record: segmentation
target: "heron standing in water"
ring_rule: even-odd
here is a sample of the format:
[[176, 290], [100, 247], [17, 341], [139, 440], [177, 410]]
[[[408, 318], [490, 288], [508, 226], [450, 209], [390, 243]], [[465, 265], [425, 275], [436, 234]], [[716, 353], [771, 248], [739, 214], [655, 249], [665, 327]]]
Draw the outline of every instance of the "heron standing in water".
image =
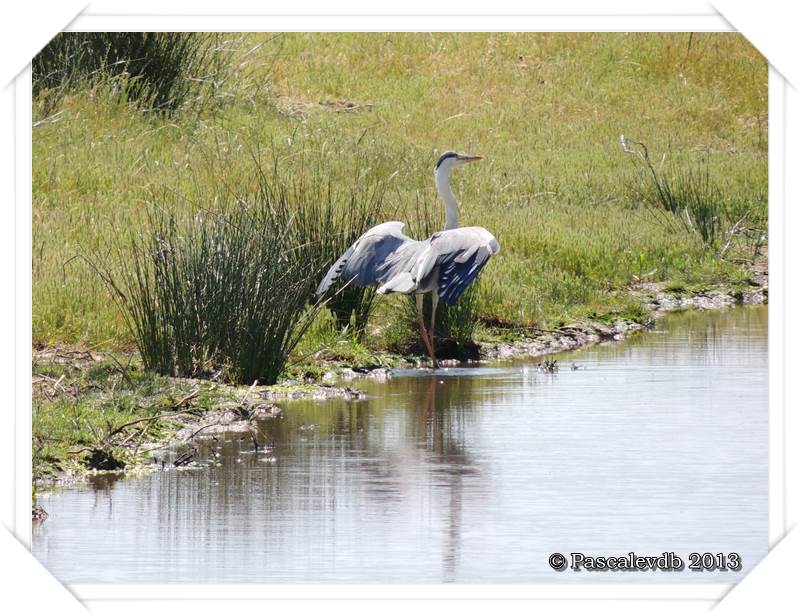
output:
[[[445, 228], [422, 241], [414, 240], [403, 233], [404, 223], [397, 221], [383, 223], [368, 230], [333, 264], [316, 289], [318, 295], [327, 291], [339, 279], [362, 287], [375, 285], [379, 294], [393, 293], [413, 294], [416, 300], [421, 338], [430, 355], [434, 369], [438, 368], [434, 347], [434, 327], [436, 310], [439, 299], [450, 305], [454, 304], [476, 278], [491, 256], [498, 253], [499, 245], [494, 236], [482, 227], [458, 227], [457, 203], [448, 179], [453, 168], [481, 159], [481, 157], [447, 151], [438, 160], [434, 168], [435, 185], [445, 207]], [[430, 330], [427, 331], [423, 316], [423, 300], [426, 293], [431, 293], [432, 304]]]

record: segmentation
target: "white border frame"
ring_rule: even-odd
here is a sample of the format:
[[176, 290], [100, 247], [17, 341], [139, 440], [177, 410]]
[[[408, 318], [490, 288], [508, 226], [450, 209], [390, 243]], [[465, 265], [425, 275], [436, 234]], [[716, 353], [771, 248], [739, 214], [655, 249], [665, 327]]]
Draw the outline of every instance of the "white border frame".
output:
[[[238, 31], [534, 31], [735, 31], [720, 15], [596, 15], [432, 16], [386, 15], [350, 16], [331, 15], [213, 16], [162, 16], [85, 14], [71, 23], [67, 30], [209, 30]], [[723, 584], [592, 585], [567, 583], [527, 585], [254, 585], [73, 585], [68, 587], [80, 600], [159, 599], [259, 599], [428, 598], [557, 599], [561, 598], [686, 599], [718, 600], [735, 585]], [[770, 67], [769, 105], [770, 267], [771, 279], [769, 317], [770, 398], [769, 409], [769, 541], [771, 547], [785, 535], [784, 406], [784, 262], [784, 147], [784, 79]], [[15, 218], [16, 364], [16, 517], [14, 521], [17, 537], [29, 547], [32, 533], [29, 520], [30, 474], [30, 434], [31, 284], [30, 273], [31, 225], [31, 143], [30, 68], [15, 80], [16, 120], [16, 214]]]
[[785, 257], [786, 235], [785, 217], [786, 171], [786, 108], [787, 84], [783, 77], [770, 65], [768, 111], [768, 184], [769, 214], [768, 235], [769, 247], [768, 262], [770, 283], [769, 288], [768, 338], [769, 374], [769, 547], [773, 547], [786, 535], [786, 526], [785, 409], [785, 335], [786, 331], [785, 310]]

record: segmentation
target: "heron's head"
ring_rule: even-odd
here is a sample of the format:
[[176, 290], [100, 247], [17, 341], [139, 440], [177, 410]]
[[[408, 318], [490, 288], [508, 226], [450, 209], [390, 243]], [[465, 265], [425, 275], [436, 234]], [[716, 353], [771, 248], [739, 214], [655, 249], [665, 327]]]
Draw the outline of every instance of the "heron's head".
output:
[[441, 170], [449, 170], [452, 168], [460, 166], [469, 162], [477, 161], [482, 159], [482, 157], [478, 156], [450, 151], [446, 151], [439, 158], [435, 166], [435, 172], [439, 172]]

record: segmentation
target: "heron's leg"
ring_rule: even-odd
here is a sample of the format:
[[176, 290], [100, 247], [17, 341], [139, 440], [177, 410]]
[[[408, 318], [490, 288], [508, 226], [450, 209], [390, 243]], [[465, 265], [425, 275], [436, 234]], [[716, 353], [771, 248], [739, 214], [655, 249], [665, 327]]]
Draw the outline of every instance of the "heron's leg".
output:
[[418, 312], [418, 319], [420, 330], [420, 335], [423, 342], [434, 362], [434, 368], [438, 367], [435, 362], [435, 356], [425, 327], [423, 313], [423, 305], [424, 295], [421, 293], [416, 293], [415, 296]]
[[434, 368], [438, 368], [438, 363], [435, 356], [435, 320], [438, 301], [438, 293], [436, 289], [434, 289], [431, 295], [432, 308], [430, 330], [430, 340], [431, 354]]

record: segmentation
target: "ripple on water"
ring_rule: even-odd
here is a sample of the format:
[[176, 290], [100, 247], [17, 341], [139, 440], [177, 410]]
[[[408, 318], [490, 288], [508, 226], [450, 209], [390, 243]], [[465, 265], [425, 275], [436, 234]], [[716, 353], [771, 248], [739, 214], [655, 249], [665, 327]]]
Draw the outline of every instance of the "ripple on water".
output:
[[[745, 574], [767, 551], [767, 307], [672, 315], [659, 319], [657, 333], [555, 356], [561, 370], [541, 374], [535, 360], [428, 370], [397, 370], [386, 381], [358, 380], [367, 399], [296, 400], [284, 405], [283, 420], [258, 420], [258, 451], [252, 438], [228, 437], [197, 442], [197, 466], [190, 472], [156, 472], [141, 477], [99, 481], [54, 492], [41, 500], [50, 517], [33, 529], [33, 552], [61, 581], [73, 583], [126, 582], [169, 582], [478, 582], [730, 582]], [[550, 553], [575, 550], [612, 555], [706, 552], [740, 552], [744, 565], [740, 573], [607, 574], [595, 576], [553, 572], [546, 562]]]

